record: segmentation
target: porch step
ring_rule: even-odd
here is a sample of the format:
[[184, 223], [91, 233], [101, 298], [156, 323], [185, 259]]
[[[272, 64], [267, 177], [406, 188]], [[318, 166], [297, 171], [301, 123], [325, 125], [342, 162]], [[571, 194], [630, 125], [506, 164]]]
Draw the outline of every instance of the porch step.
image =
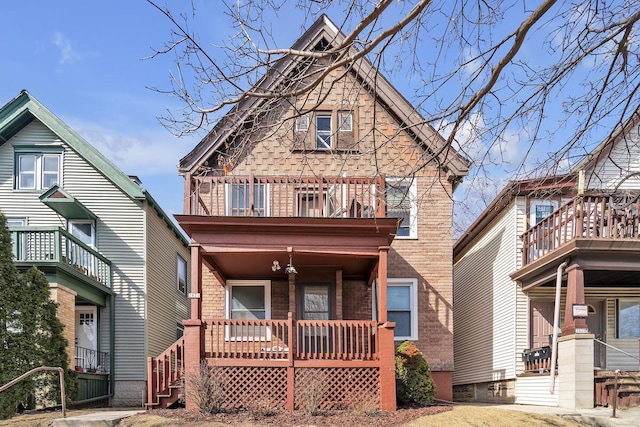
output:
[[146, 411], [142, 410], [129, 410], [127, 411], [104, 411], [72, 417], [55, 419], [53, 422], [53, 427], [108, 427], [115, 426], [123, 419]]

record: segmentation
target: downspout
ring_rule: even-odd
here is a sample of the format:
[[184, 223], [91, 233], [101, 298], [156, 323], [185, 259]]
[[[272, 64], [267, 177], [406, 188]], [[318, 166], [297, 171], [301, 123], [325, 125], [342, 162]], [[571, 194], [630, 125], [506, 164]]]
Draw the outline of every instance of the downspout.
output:
[[113, 292], [110, 296], [109, 307], [109, 321], [110, 325], [109, 342], [110, 351], [109, 358], [109, 396], [111, 399], [114, 395], [114, 389], [115, 381], [114, 377], [115, 365], [115, 356], [114, 352], [115, 348], [115, 295]]
[[552, 351], [550, 373], [550, 393], [554, 394], [555, 373], [556, 369], [557, 349], [558, 330], [559, 324], [561, 290], [563, 270], [568, 264], [568, 260], [558, 266], [557, 270], [554, 315], [552, 346]]

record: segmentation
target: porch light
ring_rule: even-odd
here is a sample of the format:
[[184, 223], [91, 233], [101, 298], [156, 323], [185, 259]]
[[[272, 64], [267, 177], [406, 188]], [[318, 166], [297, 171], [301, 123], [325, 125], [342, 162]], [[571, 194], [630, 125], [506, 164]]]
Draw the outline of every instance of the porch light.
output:
[[274, 272], [281, 269], [281, 267], [278, 260], [274, 260], [271, 267], [272, 271]]
[[289, 263], [286, 267], [285, 269], [285, 273], [290, 274], [296, 274], [298, 273], [296, 269], [293, 265], [292, 262], [292, 257], [290, 253], [290, 258]]

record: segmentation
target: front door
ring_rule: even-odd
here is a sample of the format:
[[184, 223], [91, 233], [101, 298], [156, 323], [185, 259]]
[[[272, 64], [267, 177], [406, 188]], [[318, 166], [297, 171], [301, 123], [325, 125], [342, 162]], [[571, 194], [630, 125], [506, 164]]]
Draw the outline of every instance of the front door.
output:
[[[605, 338], [603, 332], [604, 314], [604, 308], [605, 306], [604, 301], [587, 301], [588, 305], [588, 311], [587, 326], [590, 333], [594, 334], [595, 339], [605, 342]], [[594, 367], [599, 368], [605, 368], [606, 364], [606, 349], [604, 345], [594, 340]]]
[[[309, 282], [301, 284], [301, 296], [300, 305], [301, 319], [305, 320], [320, 321], [332, 319], [332, 304], [331, 291], [332, 287], [331, 283], [315, 282]], [[332, 335], [327, 326], [320, 325], [319, 321], [318, 324], [313, 324], [305, 326], [300, 337], [301, 339], [300, 348], [302, 352], [315, 353], [324, 353], [332, 350], [333, 346], [329, 339]]]
[[554, 303], [549, 301], [539, 301], [531, 300], [531, 322], [532, 326], [531, 331], [531, 348], [537, 348], [551, 345], [550, 344], [550, 337], [553, 333]]
[[97, 343], [97, 307], [90, 306], [84, 307], [80, 306], [76, 306], [75, 336], [76, 352], [76, 364], [86, 369], [96, 368], [98, 363], [95, 359], [95, 355], [98, 348]]

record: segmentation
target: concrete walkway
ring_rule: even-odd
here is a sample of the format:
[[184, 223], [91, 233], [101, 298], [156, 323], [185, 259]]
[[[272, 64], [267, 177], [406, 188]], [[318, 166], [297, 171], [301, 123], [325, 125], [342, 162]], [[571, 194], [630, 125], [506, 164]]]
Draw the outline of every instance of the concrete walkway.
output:
[[597, 407], [590, 409], [568, 409], [556, 407], [539, 406], [531, 405], [503, 404], [463, 403], [456, 403], [456, 405], [491, 407], [492, 408], [507, 410], [513, 410], [531, 413], [535, 413], [560, 416], [564, 418], [571, 419], [590, 425], [606, 427], [629, 426], [640, 427], [640, 407], [624, 409], [618, 409], [616, 412], [616, 418], [612, 417], [612, 408], [608, 407]]
[[99, 411], [94, 413], [71, 417], [54, 419], [53, 423], [53, 427], [109, 427], [117, 425], [122, 419], [141, 413], [146, 412], [143, 410], [108, 410], [106, 411]]

